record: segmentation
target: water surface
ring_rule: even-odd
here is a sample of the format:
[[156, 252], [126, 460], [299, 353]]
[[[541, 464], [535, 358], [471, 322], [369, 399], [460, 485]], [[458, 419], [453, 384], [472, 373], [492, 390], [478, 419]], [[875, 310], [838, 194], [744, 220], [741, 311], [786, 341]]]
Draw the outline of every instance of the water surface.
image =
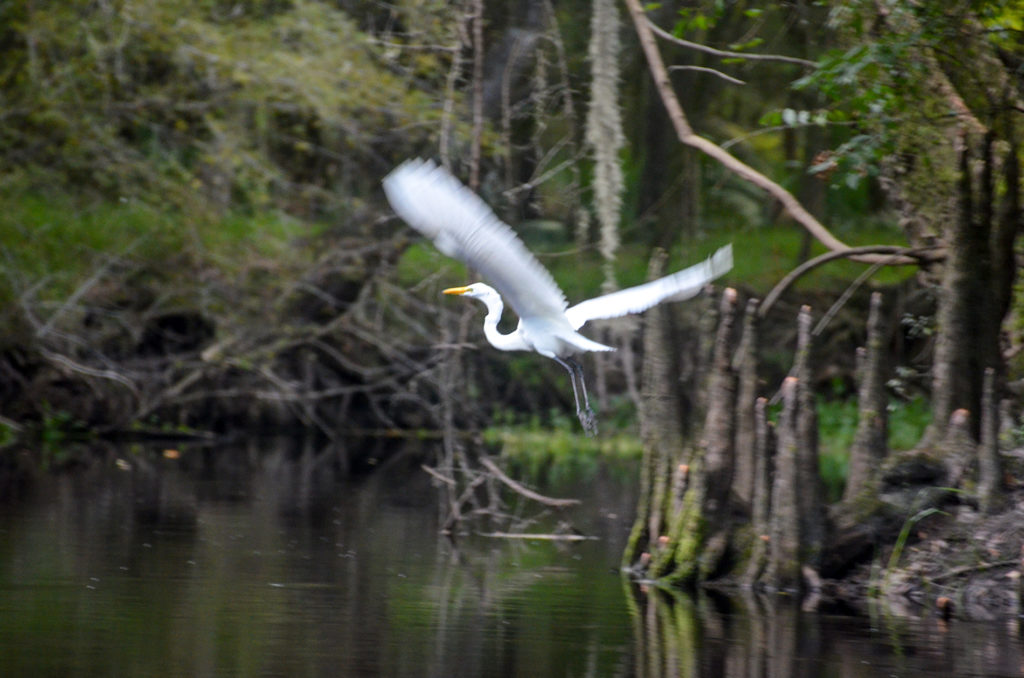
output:
[[[40, 477], [23, 500], [0, 505], [0, 673], [5, 676], [532, 676], [829, 676], [1022, 675], [1021, 645], [1014, 620], [992, 624], [942, 623], [937, 620], [886, 622], [839, 615], [803, 613], [789, 600], [737, 601], [646, 592], [624, 583], [615, 571], [630, 525], [637, 481], [628, 466], [579, 465], [571, 478], [559, 474], [541, 490], [583, 499], [581, 507], [545, 518], [530, 529], [548, 530], [561, 521], [596, 540], [569, 544], [497, 540], [467, 534], [451, 540], [438, 536], [438, 493], [419, 467], [424, 450], [404, 449], [398, 456], [383, 454], [372, 473], [352, 473], [341, 449], [279, 442], [226, 448], [107, 447], [93, 451], [92, 461]], [[537, 511], [510, 498], [506, 508], [525, 517]]]

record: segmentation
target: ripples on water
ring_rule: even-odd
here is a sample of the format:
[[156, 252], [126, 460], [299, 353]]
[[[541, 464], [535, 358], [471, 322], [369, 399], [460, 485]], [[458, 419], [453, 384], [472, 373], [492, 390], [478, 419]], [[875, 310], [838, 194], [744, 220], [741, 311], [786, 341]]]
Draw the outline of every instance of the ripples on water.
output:
[[827, 676], [1022, 675], [1021, 645], [1015, 621], [986, 625], [932, 620], [875, 623], [859, 618], [802, 613], [786, 599], [750, 603], [640, 591], [615, 575], [635, 504], [635, 475], [620, 468], [592, 468], [585, 476], [546, 491], [584, 499], [567, 517], [577, 529], [600, 539], [580, 543], [510, 542], [465, 536], [454, 543], [438, 536], [436, 495], [414, 449], [368, 474], [351, 475], [337, 448], [254, 446], [228, 449], [183, 449], [177, 458], [166, 458], [159, 449], [97, 449], [92, 462], [36, 480], [27, 498], [0, 506], [0, 675], [7, 676], [551, 676]]

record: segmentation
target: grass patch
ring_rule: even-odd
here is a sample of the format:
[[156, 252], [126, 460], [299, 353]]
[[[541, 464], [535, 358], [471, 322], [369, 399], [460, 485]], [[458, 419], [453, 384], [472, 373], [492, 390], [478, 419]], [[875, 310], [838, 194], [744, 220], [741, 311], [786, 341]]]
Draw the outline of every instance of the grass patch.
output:
[[580, 433], [575, 419], [567, 416], [552, 415], [552, 422], [542, 425], [538, 420], [526, 425], [502, 425], [489, 428], [483, 434], [486, 443], [500, 447], [503, 456], [512, 464], [517, 475], [533, 482], [557, 484], [574, 479], [590, 479], [602, 468], [629, 461], [632, 466], [642, 457], [643, 449], [640, 439], [635, 433], [619, 430], [589, 438]]
[[[671, 252], [666, 267], [667, 272], [678, 270], [698, 262], [726, 244], [732, 242], [734, 253], [734, 269], [722, 279], [729, 285], [742, 287], [754, 294], [763, 296], [783, 277], [801, 262], [806, 236], [803, 230], [791, 225], [766, 225], [734, 231], [717, 230], [702, 238], [685, 243]], [[527, 246], [550, 271], [572, 304], [600, 294], [603, 278], [603, 265], [595, 249], [577, 250], [568, 238], [568, 229], [563, 229], [561, 238], [552, 237], [549, 229], [540, 235], [527, 223], [520, 229]], [[405, 287], [414, 288], [432, 280], [437, 290], [469, 281], [466, 266], [439, 253], [429, 242], [420, 241], [407, 248], [397, 266], [398, 279]], [[835, 290], [838, 295], [869, 266], [838, 259], [803, 276], [795, 285], [796, 290]], [[651, 250], [644, 245], [626, 244], [620, 248], [615, 264], [617, 284], [623, 288], [645, 282]], [[904, 240], [898, 229], [880, 223], [849, 230], [841, 235], [850, 246], [874, 244], [902, 244]], [[914, 267], [882, 267], [871, 280], [876, 284], [895, 284], [914, 274]], [[822, 255], [826, 250], [815, 242], [809, 247], [810, 256]]]
[[[841, 497], [847, 474], [850, 449], [854, 439], [858, 420], [857, 403], [856, 399], [836, 400], [827, 400], [819, 398], [817, 407], [819, 423], [819, 468], [826, 490], [826, 496], [829, 501], [836, 501]], [[907, 401], [891, 399], [889, 407], [888, 432], [888, 446], [891, 451], [909, 450], [919, 441], [930, 420], [931, 415], [929, 405], [922, 397]]]
[[893, 451], [911, 450], [921, 439], [927, 426], [931, 423], [932, 414], [929, 401], [922, 397], [917, 397], [908, 401], [891, 401], [889, 407], [889, 449]]
[[[527, 423], [497, 425], [486, 430], [483, 435], [486, 442], [500, 447], [504, 456], [528, 479], [553, 482], [572, 477], [589, 478], [602, 463], [619, 460], [636, 461], [642, 456], [643, 448], [639, 437], [627, 427], [612, 425], [614, 432], [588, 438], [577, 432], [575, 419], [567, 415], [554, 413], [548, 421], [542, 422], [538, 419]], [[853, 442], [858, 420], [856, 399], [819, 399], [817, 404], [819, 424], [819, 468], [826, 490], [826, 499], [833, 503], [841, 498], [847, 475], [850, 448]], [[910, 450], [920, 439], [930, 420], [929, 403], [921, 397], [909, 401], [892, 399], [889, 408], [888, 444], [891, 451]]]
[[274, 266], [305, 256], [299, 244], [318, 228], [275, 212], [218, 216], [186, 215], [132, 200], [117, 202], [88, 200], [65, 195], [20, 194], [3, 196], [5, 208], [0, 214], [0, 232], [7, 276], [0, 280], [0, 297], [9, 302], [14, 287], [27, 288], [33, 285], [35, 298], [40, 301], [64, 300], [106, 262], [118, 262], [115, 269], [123, 270], [127, 261], [164, 273], [170, 278], [192, 279], [197, 267], [213, 267], [230, 276], [257, 262], [274, 262]]
[[122, 256], [132, 250], [133, 256], [156, 257], [158, 252], [179, 251], [182, 245], [181, 230], [169, 216], [145, 205], [129, 203], [98, 203], [91, 205], [78, 204], [72, 198], [59, 196], [21, 195], [15, 198], [7, 197], [4, 210], [0, 215], [0, 242], [4, 243], [11, 275], [18, 275], [25, 281], [46, 281], [39, 289], [39, 296], [45, 299], [63, 298], [73, 291], [78, 282], [86, 278], [94, 268], [97, 255]]

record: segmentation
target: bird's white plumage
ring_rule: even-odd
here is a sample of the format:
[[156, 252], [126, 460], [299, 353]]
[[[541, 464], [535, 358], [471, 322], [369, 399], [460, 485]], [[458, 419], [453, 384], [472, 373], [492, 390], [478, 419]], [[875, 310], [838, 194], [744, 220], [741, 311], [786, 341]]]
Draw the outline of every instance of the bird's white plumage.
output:
[[613, 318], [641, 312], [665, 300], [681, 301], [696, 296], [707, 283], [729, 271], [733, 264], [731, 244], [721, 248], [711, 257], [697, 264], [665, 277], [643, 284], [584, 301], [566, 310], [566, 315], [572, 327], [577, 330], [590, 320]]
[[529, 251], [511, 228], [502, 222], [485, 202], [442, 168], [427, 160], [411, 160], [400, 165], [383, 180], [384, 189], [395, 212], [414, 228], [433, 240], [440, 251], [466, 263], [489, 279], [520, 318], [563, 318], [567, 303], [565, 296], [550, 274]]
[[[732, 246], [723, 247], [707, 260], [661, 279], [582, 302], [569, 308], [563, 293], [550, 274], [528, 250], [512, 229], [501, 221], [487, 204], [445, 170], [428, 160], [410, 160], [399, 166], [383, 180], [385, 192], [396, 213], [413, 227], [431, 239], [442, 252], [463, 261], [490, 280], [498, 292], [479, 282], [463, 290], [488, 305], [489, 312], [485, 324], [486, 334], [492, 345], [504, 350], [534, 350], [549, 357], [566, 357], [576, 352], [614, 350], [575, 332], [588, 321], [637, 313], [668, 299], [685, 299], [695, 295], [708, 283], [732, 268]], [[519, 327], [511, 335], [498, 335], [497, 327], [503, 297], [520, 317]]]
[[[532, 350], [558, 361], [570, 373], [578, 416], [588, 434], [596, 434], [596, 420], [589, 405], [581, 366], [569, 356], [582, 351], [615, 350], [585, 337], [576, 331], [589, 320], [616, 317], [645, 310], [665, 300], [690, 298], [698, 293], [705, 284], [732, 269], [732, 246], [723, 247], [709, 259], [661, 279], [582, 302], [568, 309], [564, 294], [547, 271], [508, 226], [502, 222], [483, 201], [442, 168], [427, 160], [409, 160], [398, 167], [382, 181], [393, 210], [413, 227], [431, 239], [442, 252], [463, 261], [489, 279], [497, 290], [480, 282], [444, 291], [476, 298], [487, 306], [483, 332], [493, 346], [502, 350]], [[502, 296], [521, 318], [516, 331], [503, 335], [497, 328], [503, 308]]]

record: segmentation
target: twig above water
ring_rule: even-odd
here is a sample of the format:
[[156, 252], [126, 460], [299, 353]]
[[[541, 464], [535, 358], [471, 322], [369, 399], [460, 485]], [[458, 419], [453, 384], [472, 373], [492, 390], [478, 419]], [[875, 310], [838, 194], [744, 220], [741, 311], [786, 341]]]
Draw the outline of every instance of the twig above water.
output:
[[519, 494], [527, 498], [548, 506], [557, 507], [564, 507], [579, 504], [581, 500], [568, 498], [553, 498], [542, 495], [520, 484], [509, 477], [492, 461], [486, 457], [480, 457], [480, 463], [486, 468], [500, 481], [508, 487]]

